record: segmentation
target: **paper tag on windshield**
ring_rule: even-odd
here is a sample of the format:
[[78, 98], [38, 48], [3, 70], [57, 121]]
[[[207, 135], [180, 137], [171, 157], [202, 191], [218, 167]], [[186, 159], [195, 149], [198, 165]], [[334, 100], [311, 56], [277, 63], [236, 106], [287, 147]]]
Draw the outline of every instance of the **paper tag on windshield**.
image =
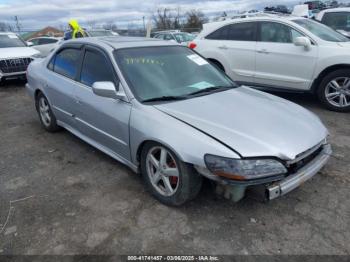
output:
[[12, 39], [17, 39], [18, 38], [17, 35], [15, 35], [9, 34], [8, 37]]
[[200, 66], [208, 64], [208, 62], [204, 59], [196, 54], [192, 54], [194, 55], [188, 55], [187, 57], [198, 65]]

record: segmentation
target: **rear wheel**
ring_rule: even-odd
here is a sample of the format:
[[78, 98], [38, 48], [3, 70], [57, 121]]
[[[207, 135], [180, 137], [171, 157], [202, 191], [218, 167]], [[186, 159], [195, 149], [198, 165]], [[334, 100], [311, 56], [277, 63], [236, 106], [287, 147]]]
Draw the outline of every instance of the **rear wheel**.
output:
[[156, 199], [167, 205], [175, 206], [179, 206], [196, 197], [200, 190], [202, 183], [202, 177], [195, 171], [193, 167], [185, 163], [181, 162], [173, 152], [162, 145], [157, 143], [149, 143], [144, 146], [141, 155], [141, 169], [143, 178], [148, 189]]
[[52, 112], [51, 108], [47, 99], [44, 94], [40, 93], [39, 93], [36, 99], [36, 108], [38, 112], [39, 118], [42, 125], [45, 129], [46, 130], [50, 132], [55, 132], [61, 129], [57, 124], [56, 118]]
[[319, 99], [325, 107], [331, 110], [341, 112], [346, 112], [350, 111], [350, 69], [341, 69], [330, 73], [323, 79], [318, 90], [317, 94]]

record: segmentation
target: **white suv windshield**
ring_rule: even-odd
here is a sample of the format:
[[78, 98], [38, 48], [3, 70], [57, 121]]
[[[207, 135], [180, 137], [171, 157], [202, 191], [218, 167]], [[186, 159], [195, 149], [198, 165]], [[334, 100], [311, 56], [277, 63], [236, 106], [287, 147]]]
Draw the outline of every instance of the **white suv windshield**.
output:
[[349, 40], [348, 38], [330, 28], [329, 27], [317, 22], [307, 19], [295, 19], [297, 20], [293, 20], [293, 22], [301, 26], [309, 31], [313, 34], [322, 39], [323, 40], [331, 42], [348, 42]]
[[8, 35], [0, 35], [0, 48], [18, 47], [24, 47], [26, 46], [24, 42], [15, 35], [14, 34], [10, 34]]

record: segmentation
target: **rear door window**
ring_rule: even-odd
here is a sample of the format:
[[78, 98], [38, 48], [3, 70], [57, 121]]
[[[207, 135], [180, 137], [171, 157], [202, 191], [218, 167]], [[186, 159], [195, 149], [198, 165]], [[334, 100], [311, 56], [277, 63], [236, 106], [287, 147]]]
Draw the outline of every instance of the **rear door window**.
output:
[[247, 22], [245, 23], [239, 23], [227, 25], [217, 30], [206, 37], [206, 39], [221, 40], [242, 41], [256, 41], [256, 23], [254, 22]]
[[66, 48], [57, 53], [54, 60], [54, 64], [53, 71], [61, 75], [65, 76], [69, 78], [74, 79], [76, 78], [79, 66], [81, 51], [80, 49], [70, 48]]

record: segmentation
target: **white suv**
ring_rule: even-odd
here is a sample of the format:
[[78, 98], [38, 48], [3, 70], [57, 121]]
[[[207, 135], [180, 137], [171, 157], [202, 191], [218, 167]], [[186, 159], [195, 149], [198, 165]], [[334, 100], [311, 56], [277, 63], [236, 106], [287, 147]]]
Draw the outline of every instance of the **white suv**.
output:
[[236, 82], [261, 89], [312, 92], [317, 94], [320, 101], [329, 109], [342, 112], [350, 110], [350, 44], [349, 39], [330, 28], [317, 22], [304, 18], [289, 16], [265, 15], [240, 19], [233, 19], [220, 22], [205, 24], [203, 30], [195, 40], [188, 45], [222, 69]]
[[26, 71], [29, 64], [34, 58], [40, 57], [40, 52], [32, 48], [27, 46], [26, 43], [15, 34], [13, 33], [0, 33], [0, 81], [4, 79], [23, 78], [25, 77]]

